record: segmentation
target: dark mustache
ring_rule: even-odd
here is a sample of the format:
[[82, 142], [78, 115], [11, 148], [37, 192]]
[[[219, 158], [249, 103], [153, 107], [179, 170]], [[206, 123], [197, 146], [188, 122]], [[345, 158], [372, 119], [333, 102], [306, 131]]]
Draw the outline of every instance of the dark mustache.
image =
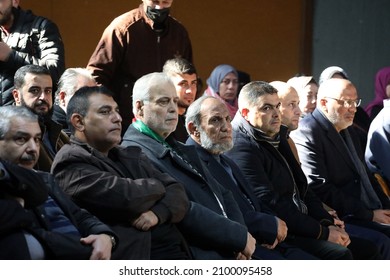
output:
[[37, 107], [42, 105], [46, 105], [46, 106], [50, 107], [48, 103], [44, 100], [38, 100], [35, 104], [34, 106]]

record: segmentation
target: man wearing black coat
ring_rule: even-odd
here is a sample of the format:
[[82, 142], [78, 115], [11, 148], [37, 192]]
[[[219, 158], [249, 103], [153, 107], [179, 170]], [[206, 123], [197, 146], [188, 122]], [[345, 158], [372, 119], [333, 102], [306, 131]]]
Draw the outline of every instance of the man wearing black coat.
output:
[[[232, 123], [233, 127], [233, 133], [234, 147], [226, 154], [236, 162], [250, 182], [258, 199], [272, 209], [279, 217], [285, 221], [289, 229], [287, 241], [322, 259], [343, 259], [352, 257], [349, 249], [353, 249], [354, 257], [359, 258], [378, 258], [378, 252], [376, 247], [368, 241], [362, 240], [352, 242], [349, 236], [344, 229], [336, 224], [334, 218], [323, 208], [322, 203], [307, 186], [306, 179], [292, 151], [285, 135], [286, 131], [281, 125], [281, 117], [279, 109], [281, 103], [275, 88], [266, 82], [256, 81], [245, 85], [239, 94], [239, 110]], [[363, 249], [354, 247], [360, 244], [365, 244]], [[369, 247], [372, 251], [368, 252]]]
[[299, 249], [283, 242], [287, 235], [287, 227], [285, 222], [274, 215], [272, 211], [262, 203], [257, 200], [252, 187], [246, 179], [237, 165], [223, 153], [233, 148], [231, 118], [229, 112], [226, 106], [222, 101], [210, 96], [204, 96], [197, 100], [188, 108], [186, 116], [186, 126], [190, 137], [185, 144], [195, 147], [198, 153], [200, 158], [205, 164], [210, 172], [218, 182], [233, 193], [235, 199], [238, 203], [249, 231], [262, 246], [257, 246], [255, 253], [257, 257], [265, 259], [315, 259], [315, 257], [308, 254]]
[[162, 73], [152, 73], [139, 78], [135, 84], [133, 94], [133, 110], [137, 120], [127, 130], [123, 139], [122, 145], [130, 147], [140, 147], [158, 169], [169, 174], [178, 181], [182, 182], [191, 203], [191, 207], [186, 217], [178, 225], [184, 236], [188, 241], [190, 248], [195, 259], [250, 259], [255, 248], [255, 240], [248, 231], [236, 201], [230, 191], [221, 186], [204, 167], [194, 148], [180, 143], [174, 139], [170, 135], [176, 128], [178, 117], [178, 99], [174, 85], [168, 76]]
[[50, 174], [31, 170], [39, 156], [39, 140], [41, 132], [36, 115], [24, 107], [5, 106], [0, 108], [0, 156], [1, 160], [0, 167], [0, 255], [0, 259], [110, 259], [112, 249], [116, 244], [118, 239], [111, 229], [86, 211], [76, 206], [60, 189]]
[[43, 17], [35, 15], [29, 10], [24, 10], [19, 7], [20, 0], [3, 0], [0, 16], [0, 33], [1, 37], [0, 46], [0, 105], [11, 105], [14, 101], [12, 95], [14, 76], [16, 70], [25, 65], [32, 64], [39, 65], [47, 68], [50, 72], [54, 85], [56, 85], [65, 68], [64, 47], [61, 36], [57, 27], [53, 22]]

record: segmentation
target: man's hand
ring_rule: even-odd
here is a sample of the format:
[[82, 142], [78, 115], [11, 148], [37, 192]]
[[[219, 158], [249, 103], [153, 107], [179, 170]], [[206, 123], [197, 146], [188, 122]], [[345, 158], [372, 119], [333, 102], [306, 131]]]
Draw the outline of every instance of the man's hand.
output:
[[112, 244], [110, 236], [106, 234], [100, 234], [98, 235], [90, 235], [84, 238], [80, 239], [81, 243], [85, 244], [86, 245], [90, 245], [94, 248], [90, 257], [90, 260], [109, 260], [111, 257]]
[[389, 224], [390, 224], [390, 210], [387, 209], [383, 210], [384, 209], [373, 210], [373, 221], [378, 223]]
[[141, 214], [133, 223], [132, 225], [136, 228], [143, 231], [147, 231], [154, 226], [158, 224], [158, 217], [150, 210], [146, 212]]
[[345, 231], [345, 230], [340, 228], [336, 226], [329, 226], [329, 234], [328, 241], [338, 244], [344, 247], [347, 247], [350, 243], [351, 242], [349, 236]]
[[2, 42], [0, 42], [0, 61], [6, 61], [11, 53], [12, 51], [12, 50], [6, 43]]
[[[256, 246], [256, 241], [249, 232], [248, 234], [247, 232], [247, 241], [245, 249], [237, 255], [237, 258], [238, 259], [244, 259], [248, 260], [251, 259], [253, 253], [254, 253]], [[240, 258], [238, 258], [239, 257], [240, 255]]]
[[286, 223], [282, 220], [280, 218], [276, 217], [278, 225], [277, 226], [277, 236], [273, 244], [261, 244], [261, 246], [271, 250], [275, 248], [278, 244], [284, 241], [287, 236], [287, 233], [288, 229]]
[[287, 236], [287, 233], [288, 229], [286, 223], [282, 220], [277, 217], [276, 216], [278, 223], [278, 229], [277, 238], [279, 243], [283, 242]]
[[328, 212], [334, 219], [334, 225], [338, 226], [340, 228], [344, 229], [345, 227], [344, 221], [340, 220], [340, 218], [338, 216], [337, 212], [334, 210], [329, 210]]

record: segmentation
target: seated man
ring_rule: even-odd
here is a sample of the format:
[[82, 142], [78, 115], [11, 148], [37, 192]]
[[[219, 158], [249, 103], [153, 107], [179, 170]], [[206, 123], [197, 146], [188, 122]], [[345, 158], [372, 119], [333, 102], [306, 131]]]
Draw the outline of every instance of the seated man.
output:
[[118, 241], [112, 230], [86, 211], [76, 206], [60, 189], [50, 174], [41, 172], [31, 171], [39, 156], [40, 139], [42, 135], [37, 116], [24, 107], [5, 106], [0, 108], [0, 157], [1, 161], [0, 166], [1, 171], [0, 182], [0, 259], [110, 259], [112, 246]]
[[239, 208], [230, 191], [224, 188], [207, 172], [199, 158], [195, 149], [178, 142], [169, 136], [176, 128], [178, 117], [178, 98], [173, 84], [169, 77], [162, 73], [152, 73], [139, 78], [133, 88], [133, 110], [137, 121], [132, 124], [125, 133], [122, 145], [132, 147], [132, 146], [141, 147], [157, 168], [168, 173], [177, 180], [183, 183], [189, 198], [194, 204], [193, 211], [200, 211], [198, 216], [203, 221], [196, 225], [195, 229], [187, 226], [186, 222], [191, 223], [191, 219], [183, 221], [179, 226], [188, 242], [195, 259], [209, 259], [213, 258], [226, 259], [241, 258], [250, 259], [255, 248], [255, 240], [248, 232]]
[[63, 190], [70, 195], [75, 202], [88, 210], [113, 228], [121, 239], [121, 243], [129, 243], [130, 249], [122, 252], [125, 258], [140, 259], [186, 259], [190, 258], [183, 243], [183, 239], [175, 224], [181, 221], [186, 214], [189, 207], [189, 203], [183, 187], [169, 176], [160, 172], [153, 167], [140, 149], [135, 147], [123, 148], [118, 146], [121, 139], [121, 117], [118, 111], [118, 106], [108, 88], [97, 87], [84, 87], [78, 90], [68, 103], [67, 116], [72, 135], [70, 144], [64, 146], [57, 155], [53, 163], [52, 171]]
[[341, 218], [346, 222], [370, 228], [384, 233], [390, 237], [390, 201], [380, 188], [377, 181], [367, 169], [360, 147], [354, 146], [359, 144], [353, 141], [355, 132], [349, 128], [353, 123], [354, 116], [360, 103], [355, 86], [347, 79], [329, 79], [321, 84], [318, 96], [317, 107], [313, 113], [302, 120], [298, 129], [291, 134], [297, 146], [300, 159], [310, 187], [321, 199], [325, 203], [337, 211]]
[[[321, 259], [348, 259], [353, 257], [349, 249], [355, 245], [343, 228], [336, 225], [332, 216], [324, 209], [320, 200], [308, 189], [306, 179], [297, 161], [292, 152], [285, 135], [286, 131], [281, 129], [280, 100], [277, 94], [277, 90], [266, 82], [256, 81], [245, 85], [239, 94], [239, 111], [232, 122], [234, 142], [234, 147], [226, 154], [234, 160], [249, 180], [258, 199], [272, 209], [279, 217], [285, 221], [289, 229], [287, 240], [299, 247]], [[358, 244], [362, 243], [367, 244], [367, 251], [354, 250], [357, 258], [368, 259], [377, 257], [377, 248], [369, 242], [359, 240]]]
[[62, 131], [62, 126], [58, 123], [52, 120], [53, 108], [52, 95], [53, 85], [49, 70], [39, 65], [25, 65], [17, 70], [15, 74], [13, 95], [16, 106], [24, 106], [33, 112], [38, 115], [41, 126], [43, 130], [43, 134], [41, 138], [39, 158], [35, 167], [38, 170], [49, 172], [50, 170], [53, 159], [56, 153], [63, 145], [69, 141], [69, 137]]
[[59, 80], [57, 89], [55, 93], [55, 103], [53, 106], [53, 114], [52, 119], [56, 122], [62, 125], [62, 130], [70, 137], [70, 131], [66, 119], [66, 111], [68, 103], [70, 99], [79, 88], [86, 86], [96, 86], [96, 82], [89, 71], [84, 68], [68, 68], [61, 76]]
[[[249, 231], [256, 239], [258, 244], [262, 244], [262, 246], [258, 246], [254, 254], [264, 259], [314, 259], [316, 258], [293, 246], [287, 245], [283, 242], [287, 235], [287, 227], [284, 221], [273, 215], [271, 210], [260, 204], [256, 198], [252, 188], [245, 178], [238, 166], [230, 159], [222, 154], [233, 147], [232, 130], [230, 114], [225, 104], [219, 99], [209, 96], [203, 96], [192, 104], [187, 110], [186, 119], [186, 125], [190, 138], [186, 141], [187, 145], [195, 146], [198, 152], [200, 158], [205, 164], [210, 172], [219, 183], [231, 191], [239, 205]], [[268, 214], [262, 212], [266, 210]]]
[[[287, 133], [285, 135], [292, 151], [299, 162], [299, 159], [294, 141], [288, 136], [290, 132], [295, 131], [298, 127], [301, 111], [298, 105], [299, 103], [299, 97], [295, 89], [288, 85], [287, 83], [279, 81], [269, 83], [278, 90], [278, 95], [281, 102], [280, 110], [281, 114], [282, 129], [287, 129]], [[345, 228], [347, 232], [350, 236], [366, 239], [374, 243], [380, 250], [381, 255], [385, 259], [390, 259], [390, 241], [389, 237], [382, 233], [374, 230], [346, 223]], [[339, 219], [335, 210], [331, 209], [328, 212], [334, 217], [336, 222], [340, 225], [342, 223]], [[330, 208], [326, 204], [325, 208]]]

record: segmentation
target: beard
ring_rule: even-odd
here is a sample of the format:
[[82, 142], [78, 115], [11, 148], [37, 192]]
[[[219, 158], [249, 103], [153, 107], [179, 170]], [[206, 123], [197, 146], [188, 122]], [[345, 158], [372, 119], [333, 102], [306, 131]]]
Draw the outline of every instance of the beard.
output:
[[211, 139], [207, 134], [207, 133], [200, 128], [198, 128], [198, 130], [200, 134], [200, 138], [201, 146], [213, 154], [220, 154], [225, 152], [228, 151], [233, 148], [233, 141], [231, 140], [227, 142], [221, 143], [214, 143]]
[[[38, 116], [39, 122], [41, 124], [46, 124], [52, 119], [53, 111], [53, 106], [51, 106], [44, 100], [38, 100], [38, 101], [34, 103], [32, 107], [26, 104], [23, 98], [21, 98], [21, 105], [25, 107]], [[39, 111], [35, 108], [42, 105], [45, 105], [50, 109], [46, 112]]]
[[12, 7], [10, 7], [2, 13], [2, 17], [0, 19], [0, 25], [3, 26], [9, 24], [11, 21], [13, 13], [13, 9], [16, 9], [11, 6]]

